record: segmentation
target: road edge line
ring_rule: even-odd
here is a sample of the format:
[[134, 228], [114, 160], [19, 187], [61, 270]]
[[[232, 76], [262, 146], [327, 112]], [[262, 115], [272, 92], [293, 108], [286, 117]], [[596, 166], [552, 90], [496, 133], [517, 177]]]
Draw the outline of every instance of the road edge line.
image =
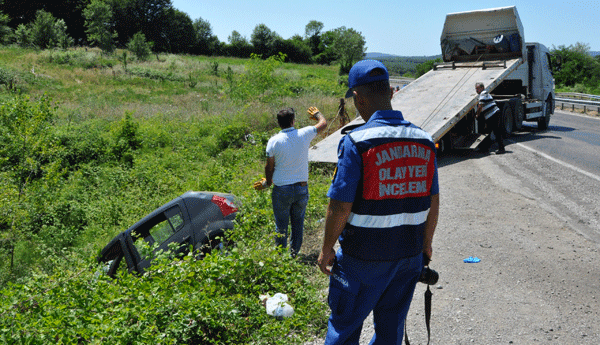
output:
[[600, 182], [600, 176], [594, 174], [586, 171], [582, 169], [565, 162], [557, 159], [547, 154], [530, 147], [518, 142], [516, 142], [517, 145], [528, 150], [537, 154], [545, 158], [554, 162], [562, 165], [586, 176], [596, 180]]

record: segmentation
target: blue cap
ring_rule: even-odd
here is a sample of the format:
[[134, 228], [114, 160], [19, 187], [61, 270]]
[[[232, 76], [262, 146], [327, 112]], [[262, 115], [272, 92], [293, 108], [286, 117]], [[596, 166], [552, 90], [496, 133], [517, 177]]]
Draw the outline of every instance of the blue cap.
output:
[[[362, 85], [377, 81], [389, 80], [389, 74], [385, 66], [380, 61], [374, 60], [362, 60], [353, 65], [349, 73], [348, 82], [349, 89], [346, 93], [345, 98], [349, 98], [353, 96], [353, 88]], [[374, 69], [379, 69], [383, 70], [384, 74], [376, 73], [372, 73]]]

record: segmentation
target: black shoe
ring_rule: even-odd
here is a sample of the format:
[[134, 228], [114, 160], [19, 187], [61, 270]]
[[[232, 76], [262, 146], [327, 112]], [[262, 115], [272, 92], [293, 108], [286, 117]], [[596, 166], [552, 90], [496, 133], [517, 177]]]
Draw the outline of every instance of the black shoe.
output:
[[506, 153], [506, 152], [505, 148], [500, 148], [502, 149], [498, 149], [496, 152], [496, 154], [502, 154]]

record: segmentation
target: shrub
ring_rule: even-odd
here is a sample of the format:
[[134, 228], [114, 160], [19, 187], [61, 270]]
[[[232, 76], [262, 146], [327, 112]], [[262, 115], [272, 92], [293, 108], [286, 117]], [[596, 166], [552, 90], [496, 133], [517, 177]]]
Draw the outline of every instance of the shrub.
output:
[[115, 158], [130, 168], [133, 164], [133, 152], [139, 148], [141, 144], [141, 140], [138, 138], [137, 133], [139, 125], [133, 121], [130, 113], [126, 113], [125, 115], [118, 125], [115, 133], [114, 142], [112, 148], [112, 152]]
[[39, 48], [44, 49], [49, 47], [53, 47], [57, 40], [56, 24], [56, 20], [52, 14], [43, 10], [39, 10], [36, 15], [36, 19], [31, 26], [30, 30], [31, 42], [32, 43]]
[[21, 47], [28, 47], [31, 43], [30, 35], [30, 31], [28, 27], [27, 26], [23, 24], [19, 24], [19, 25], [15, 31], [15, 40], [17, 44]]
[[146, 61], [151, 53], [151, 43], [147, 43], [145, 36], [142, 32], [137, 32], [132, 38], [129, 42], [127, 46], [130, 51], [141, 61]]
[[217, 136], [217, 141], [219, 149], [222, 150], [232, 147], [238, 148], [243, 145], [244, 138], [246, 134], [246, 129], [244, 125], [238, 124], [226, 126], [220, 130]]
[[17, 79], [16, 75], [15, 73], [4, 68], [0, 67], [0, 85], [5, 85], [5, 87], [9, 90], [14, 90], [16, 85]]

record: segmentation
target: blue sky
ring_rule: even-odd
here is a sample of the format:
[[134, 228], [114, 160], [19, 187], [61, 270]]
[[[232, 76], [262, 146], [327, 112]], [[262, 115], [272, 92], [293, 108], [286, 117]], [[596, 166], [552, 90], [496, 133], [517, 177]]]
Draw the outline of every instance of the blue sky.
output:
[[377, 52], [405, 56], [440, 55], [439, 41], [446, 13], [510, 6], [516, 6], [524, 28], [526, 41], [543, 43], [550, 48], [562, 45], [568, 46], [579, 42], [588, 44], [592, 51], [600, 51], [600, 1], [582, 1], [528, 0], [464, 1], [460, 0], [444, 1], [409, 1], [309, 0], [300, 1], [292, 0], [260, 0], [256, 1], [218, 0], [197, 1], [189, 0], [172, 0], [173, 6], [177, 9], [188, 14], [192, 20], [202, 18], [210, 23], [214, 34], [223, 42], [228, 42], [228, 37], [234, 29], [249, 40], [256, 25], [264, 24], [285, 39], [289, 38], [296, 34], [304, 35], [306, 24], [312, 20], [323, 22], [325, 31], [343, 26], [354, 29], [362, 33], [366, 40], [367, 52]]

